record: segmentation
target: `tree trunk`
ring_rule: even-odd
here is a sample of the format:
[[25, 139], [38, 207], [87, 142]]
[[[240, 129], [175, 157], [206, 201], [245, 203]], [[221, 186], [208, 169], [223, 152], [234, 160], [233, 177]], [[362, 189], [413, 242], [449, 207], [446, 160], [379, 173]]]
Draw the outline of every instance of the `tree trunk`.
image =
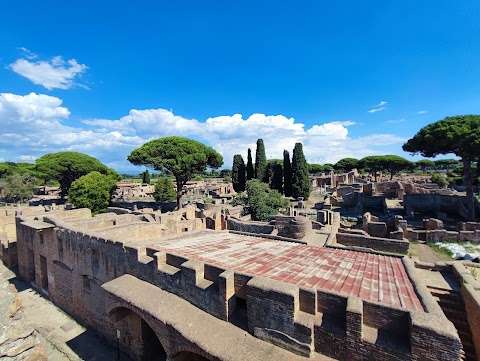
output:
[[464, 180], [466, 187], [467, 214], [467, 221], [475, 221], [475, 206], [473, 189], [474, 177], [474, 173], [471, 167], [471, 161], [467, 160], [463, 160], [464, 170]]
[[176, 184], [177, 188], [176, 195], [177, 203], [177, 207], [179, 210], [182, 209], [182, 203], [181, 199], [183, 194], [183, 183], [180, 179], [176, 178]]

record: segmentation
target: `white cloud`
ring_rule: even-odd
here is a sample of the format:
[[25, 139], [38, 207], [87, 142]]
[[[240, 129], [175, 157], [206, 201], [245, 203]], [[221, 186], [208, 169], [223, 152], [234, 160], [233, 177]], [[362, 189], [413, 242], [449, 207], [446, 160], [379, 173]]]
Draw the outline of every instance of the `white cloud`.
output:
[[385, 123], [391, 123], [389, 124], [398, 123], [404, 122], [407, 120], [405, 119], [392, 119], [394, 120], [389, 120]]
[[75, 85], [85, 86], [75, 82], [76, 77], [86, 71], [88, 67], [83, 64], [79, 64], [75, 59], [71, 59], [65, 62], [60, 56], [53, 57], [50, 61], [28, 61], [36, 58], [36, 55], [32, 53], [27, 49], [21, 48], [25, 53], [25, 57], [28, 59], [20, 58], [8, 66], [15, 72], [33, 82], [34, 84], [41, 85], [50, 90], [57, 88], [62, 89], [68, 89]]
[[49, 152], [68, 150], [83, 152], [99, 158], [103, 162], [121, 170], [136, 169], [126, 161], [127, 154], [150, 139], [174, 135], [191, 137], [211, 146], [223, 155], [225, 167], [231, 166], [233, 154], [241, 154], [246, 159], [248, 147], [255, 153], [257, 139], [262, 138], [265, 143], [267, 158], [282, 158], [284, 149], [289, 150], [290, 156], [296, 142], [302, 142], [307, 160], [313, 163], [333, 163], [344, 157], [353, 157], [360, 158], [366, 155], [386, 153], [378, 148], [403, 142], [403, 138], [389, 134], [374, 134], [364, 137], [350, 138], [348, 127], [357, 123], [349, 120], [345, 121], [321, 122], [308, 128], [294, 119], [280, 115], [253, 114], [246, 118], [239, 114], [215, 116], [202, 121], [184, 118], [166, 109], [131, 110], [128, 114], [116, 120], [106, 119], [95, 119], [85, 120], [82, 127], [68, 126], [62, 123], [70, 117], [70, 111], [62, 105], [62, 100], [56, 97], [32, 93], [24, 96], [0, 92], [0, 117], [3, 127], [0, 137], [0, 149], [2, 156], [11, 159], [31, 160]]
[[419, 111], [418, 110], [417, 114], [424, 114], [428, 112], [429, 111], [423, 110]]
[[387, 102], [385, 101], [381, 101], [381, 102], [374, 106], [375, 107], [367, 112], [372, 113], [374, 113], [379, 112], [385, 109], [386, 109]]
[[353, 121], [347, 120], [345, 121], [335, 121], [331, 123], [334, 124], [339, 124], [345, 126], [350, 126], [358, 124], [358, 123]]
[[38, 57], [37, 55], [32, 52], [28, 49], [24, 47], [19, 47], [18, 49], [22, 52], [24, 57], [28, 59], [34, 59]]
[[4, 154], [18, 161], [28, 161], [47, 153], [65, 150], [71, 150], [85, 152], [97, 156], [102, 156], [104, 160], [117, 158], [117, 152], [123, 150], [127, 152], [144, 143], [144, 139], [135, 135], [123, 135], [118, 132], [112, 132], [101, 130], [93, 130], [67, 126], [61, 123], [70, 116], [70, 111], [62, 106], [62, 99], [48, 95], [32, 93], [24, 96], [7, 93], [0, 93], [0, 118], [2, 122], [2, 131], [0, 135], [0, 148]]
[[22, 155], [17, 157], [16, 156], [16, 161], [19, 162], [21, 162], [34, 163], [35, 161], [38, 157], [30, 155]]

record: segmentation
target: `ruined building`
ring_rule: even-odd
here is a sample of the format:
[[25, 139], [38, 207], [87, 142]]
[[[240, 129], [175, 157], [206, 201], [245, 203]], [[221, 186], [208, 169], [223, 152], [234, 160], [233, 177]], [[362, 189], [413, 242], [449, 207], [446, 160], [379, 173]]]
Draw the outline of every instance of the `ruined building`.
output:
[[[321, 360], [326, 356], [342, 360], [459, 360], [463, 353], [458, 333], [427, 289], [410, 258], [373, 252], [361, 252], [342, 246], [318, 247], [296, 238], [313, 231], [303, 229], [302, 222], [281, 218], [273, 225], [275, 233], [261, 235], [235, 231], [215, 231], [207, 229], [205, 220], [195, 220], [190, 229], [169, 233], [168, 218], [152, 219], [143, 215], [109, 213], [92, 217], [88, 208], [69, 211], [22, 215], [16, 219], [18, 264], [21, 277], [32, 282], [39, 292], [85, 324], [91, 326], [111, 342], [118, 342], [122, 351], [137, 359], [153, 359], [152, 355], [168, 357], [175, 360]], [[253, 223], [243, 225], [246, 231], [270, 225]]]

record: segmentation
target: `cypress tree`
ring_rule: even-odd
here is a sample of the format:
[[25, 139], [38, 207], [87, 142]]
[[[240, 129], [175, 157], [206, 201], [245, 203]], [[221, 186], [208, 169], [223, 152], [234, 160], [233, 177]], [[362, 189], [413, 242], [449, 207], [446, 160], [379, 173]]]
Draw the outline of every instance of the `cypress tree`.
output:
[[250, 180], [254, 178], [254, 170], [252, 160], [251, 150], [249, 147], [248, 149], [247, 164], [246, 168], [246, 172], [247, 180]]
[[283, 165], [284, 163], [283, 170], [283, 177], [284, 189], [284, 193], [286, 197], [291, 197], [293, 193], [292, 190], [292, 171], [289, 153], [287, 150], [284, 150], [283, 156], [284, 158]]
[[246, 177], [245, 170], [246, 172], [244, 160], [241, 155], [237, 154], [238, 155], [234, 155], [233, 161], [232, 172], [232, 179], [233, 187], [236, 192], [241, 192], [245, 190]]
[[150, 184], [151, 179], [148, 169], [144, 172], [143, 171], [142, 178], [142, 183]]
[[293, 151], [292, 162], [292, 187], [293, 197], [296, 198], [303, 197], [306, 201], [309, 196], [311, 187], [308, 170], [308, 166], [303, 153], [303, 147], [301, 143], [296, 143]]
[[255, 161], [255, 178], [262, 182], [268, 183], [267, 174], [267, 163], [265, 149], [264, 144], [262, 139], [258, 139], [257, 142], [256, 154]]
[[283, 168], [281, 164], [276, 160], [271, 160], [268, 164], [267, 171], [268, 179], [268, 183], [271, 189], [275, 189], [276, 190], [281, 194], [283, 194]]

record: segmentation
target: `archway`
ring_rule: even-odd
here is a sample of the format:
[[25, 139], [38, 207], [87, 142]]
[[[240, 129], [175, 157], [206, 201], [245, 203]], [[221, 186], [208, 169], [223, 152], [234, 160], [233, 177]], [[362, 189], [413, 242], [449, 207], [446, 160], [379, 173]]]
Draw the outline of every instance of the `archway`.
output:
[[155, 332], [149, 324], [139, 315], [130, 309], [123, 307], [113, 308], [109, 315], [112, 321], [121, 350], [130, 354], [134, 359], [144, 361], [168, 361], [166, 352], [160, 340]]

